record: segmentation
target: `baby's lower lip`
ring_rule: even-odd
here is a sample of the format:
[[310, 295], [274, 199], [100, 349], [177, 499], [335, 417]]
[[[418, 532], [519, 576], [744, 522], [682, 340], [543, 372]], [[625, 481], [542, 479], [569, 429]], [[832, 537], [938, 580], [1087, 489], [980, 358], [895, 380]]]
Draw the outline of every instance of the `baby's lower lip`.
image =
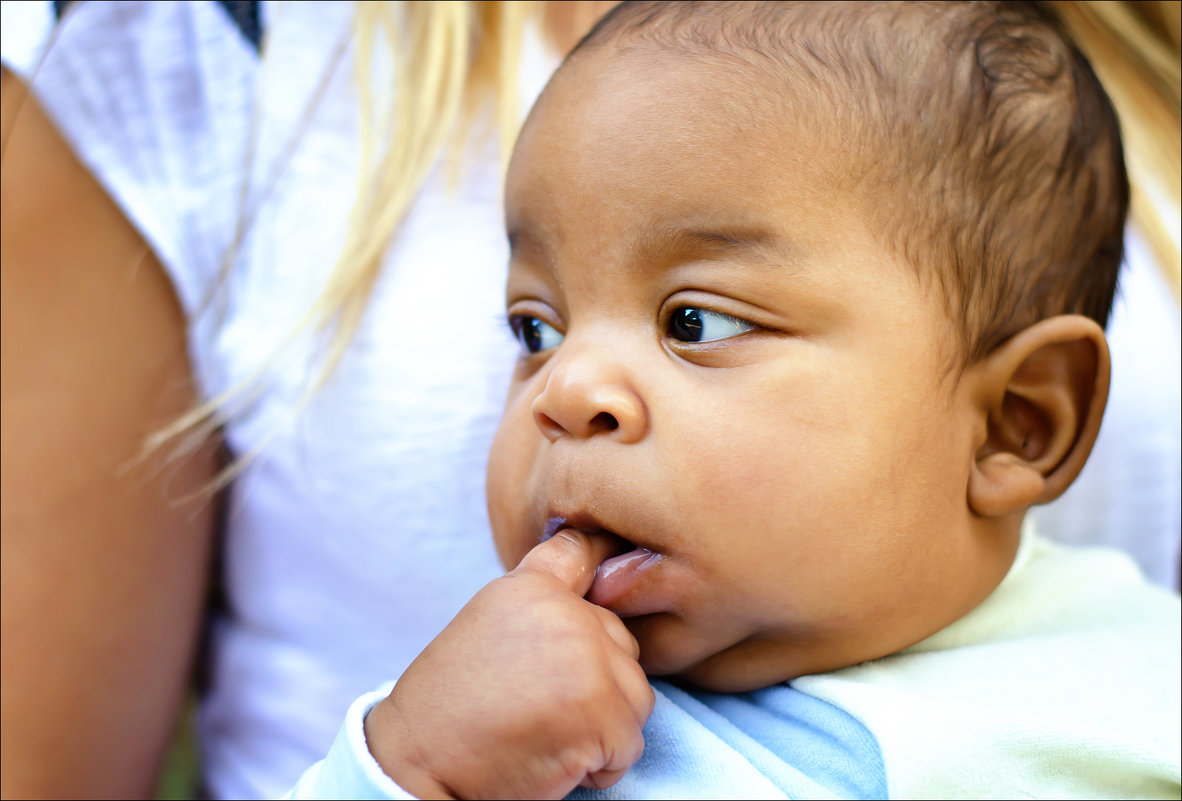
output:
[[648, 571], [660, 563], [663, 556], [646, 548], [641, 547], [610, 558], [601, 563], [597, 570], [593, 584], [586, 597], [591, 602], [602, 607], [613, 609], [632, 592], [636, 590]]

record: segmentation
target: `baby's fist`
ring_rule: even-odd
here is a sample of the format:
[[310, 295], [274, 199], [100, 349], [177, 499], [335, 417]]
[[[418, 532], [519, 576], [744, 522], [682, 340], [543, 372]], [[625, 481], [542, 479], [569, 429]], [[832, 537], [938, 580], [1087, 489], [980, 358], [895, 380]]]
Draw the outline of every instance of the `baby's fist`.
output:
[[584, 600], [599, 563], [610, 554], [611, 543], [605, 538], [567, 529], [533, 549], [514, 570], [483, 588], [411, 665], [390, 694], [371, 711], [365, 726], [370, 750], [386, 772], [406, 790], [422, 797], [480, 798], [485, 797], [561, 798], [577, 785], [605, 787], [615, 783], [640, 756], [643, 749], [642, 729], [654, 705], [654, 695], [638, 662], [637, 642], [615, 615]]

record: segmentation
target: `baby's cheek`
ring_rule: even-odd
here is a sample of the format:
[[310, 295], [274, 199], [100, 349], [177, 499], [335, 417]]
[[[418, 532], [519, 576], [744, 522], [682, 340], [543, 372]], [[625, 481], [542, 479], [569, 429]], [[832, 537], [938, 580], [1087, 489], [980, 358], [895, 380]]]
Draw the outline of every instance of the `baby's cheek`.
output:
[[506, 569], [512, 569], [537, 541], [536, 536], [531, 539], [527, 530], [527, 513], [535, 501], [528, 478], [532, 471], [532, 461], [536, 451], [530, 440], [532, 430], [537, 431], [529, 416], [523, 421], [520, 414], [515, 414], [511, 400], [494, 438], [488, 461], [486, 489], [489, 518], [497, 553]]
[[509, 504], [489, 502], [489, 517], [493, 535], [495, 548], [504, 570], [513, 570], [528, 550], [524, 545], [518, 532], [523, 528], [518, 521], [520, 515]]

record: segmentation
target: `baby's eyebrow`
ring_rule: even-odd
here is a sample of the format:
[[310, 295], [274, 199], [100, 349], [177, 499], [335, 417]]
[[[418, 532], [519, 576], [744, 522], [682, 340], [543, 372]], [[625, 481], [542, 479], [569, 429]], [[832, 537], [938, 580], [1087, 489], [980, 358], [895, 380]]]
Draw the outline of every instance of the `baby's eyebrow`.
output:
[[706, 257], [726, 257], [755, 256], [754, 264], [767, 262], [782, 270], [784, 265], [800, 262], [799, 248], [773, 232], [763, 228], [746, 226], [724, 225], [723, 226], [693, 227], [672, 226], [650, 228], [639, 238], [634, 255], [641, 263], [658, 263]]
[[507, 227], [506, 234], [511, 258], [523, 251], [548, 254], [548, 249], [545, 243], [550, 239], [530, 224], [514, 224]]
[[758, 229], [736, 228], [721, 228], [713, 230], [702, 230], [677, 227], [649, 229], [642, 240], [644, 247], [659, 248], [663, 250], [700, 249], [733, 251], [734, 250], [747, 250], [757, 247], [765, 246], [772, 237], [770, 233]]
[[[648, 268], [693, 260], [740, 258], [749, 266], [767, 266], [782, 272], [785, 267], [799, 266], [803, 262], [801, 247], [769, 229], [746, 225], [698, 225], [666, 224], [652, 226], [644, 230], [631, 245], [628, 257], [631, 262]], [[529, 224], [517, 224], [508, 228], [507, 235], [511, 258], [525, 255], [553, 271], [553, 261], [547, 243], [551, 239]]]

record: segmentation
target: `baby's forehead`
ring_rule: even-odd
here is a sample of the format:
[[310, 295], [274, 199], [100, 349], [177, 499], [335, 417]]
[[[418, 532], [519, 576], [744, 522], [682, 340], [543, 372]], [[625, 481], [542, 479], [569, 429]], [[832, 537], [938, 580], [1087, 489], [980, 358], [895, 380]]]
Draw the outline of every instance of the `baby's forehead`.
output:
[[[524, 209], [553, 220], [564, 209], [586, 216], [593, 202], [577, 208], [554, 203], [559, 191], [575, 187], [627, 198], [638, 215], [637, 223], [660, 230], [743, 232], [745, 241], [751, 232], [785, 230], [819, 218], [831, 220], [859, 213], [861, 201], [848, 196], [857, 176], [849, 153], [863, 149], [855, 145], [853, 132], [840, 133], [841, 121], [817, 98], [779, 91], [749, 66], [720, 65], [713, 59], [686, 58], [666, 48], [643, 46], [608, 46], [581, 53], [569, 61], [547, 89], [524, 128], [509, 172], [507, 198], [511, 228]], [[536, 201], [532, 206], [521, 201], [531, 193]], [[588, 201], [611, 201], [602, 194]]]
[[[880, 101], [867, 101], [857, 87], [851, 87], [742, 48], [709, 49], [689, 51], [650, 41], [612, 40], [574, 54], [560, 70], [539, 101], [539, 108], [558, 108], [562, 114], [577, 115], [589, 108], [612, 119], [620, 138], [660, 131], [666, 142], [656, 158], [643, 166], [659, 169], [676, 159], [682, 147], [706, 136], [722, 160], [739, 150], [762, 154], [769, 169], [796, 149], [808, 149], [814, 157], [824, 154], [824, 163], [811, 162], [831, 172], [827, 179], [844, 185], [857, 180], [864, 171], [853, 165], [855, 160], [883, 163], [889, 150], [883, 137], [871, 135], [881, 121], [871, 108]], [[812, 170], [799, 169], [800, 178]]]
[[[724, 261], [736, 255], [752, 269], [779, 266], [762, 272], [764, 281], [792, 281], [796, 266], [834, 256], [845, 238], [872, 236], [861, 199], [846, 191], [850, 181], [846, 150], [820, 134], [816, 116], [806, 120], [773, 103], [743, 106], [743, 83], [731, 72], [714, 81], [713, 67], [664, 52], [638, 54], [633, 51], [598, 51], [566, 66], [523, 130], [507, 181], [506, 214], [510, 242], [515, 251], [530, 250], [539, 262], [575, 254], [572, 263], [593, 264], [588, 252], [608, 260], [651, 265], [656, 269], [697, 259]], [[636, 71], [636, 58], [645, 58], [645, 69]]]

